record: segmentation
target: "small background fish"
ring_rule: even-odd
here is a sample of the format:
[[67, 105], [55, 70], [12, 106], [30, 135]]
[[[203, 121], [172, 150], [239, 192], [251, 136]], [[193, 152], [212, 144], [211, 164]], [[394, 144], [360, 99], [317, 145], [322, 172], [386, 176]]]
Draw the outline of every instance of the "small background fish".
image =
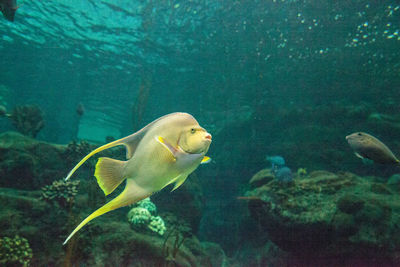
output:
[[388, 164], [398, 164], [399, 161], [390, 149], [384, 144], [379, 140], [371, 135], [363, 132], [357, 132], [346, 136], [346, 139], [350, 146], [354, 151], [357, 156], [363, 159], [368, 159], [373, 161], [377, 163]]

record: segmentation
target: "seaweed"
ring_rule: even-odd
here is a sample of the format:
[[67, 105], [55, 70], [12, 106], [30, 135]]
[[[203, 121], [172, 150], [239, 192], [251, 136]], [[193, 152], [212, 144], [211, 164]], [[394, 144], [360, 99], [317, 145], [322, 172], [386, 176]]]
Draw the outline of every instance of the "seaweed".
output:
[[176, 265], [176, 258], [179, 251], [181, 247], [184, 243], [186, 239], [192, 237], [192, 230], [190, 226], [185, 222], [176, 218], [173, 214], [168, 215], [170, 216], [165, 216], [168, 221], [168, 227], [169, 231], [167, 233], [164, 240], [163, 247], [162, 251], [166, 262], [166, 266], [172, 266]]

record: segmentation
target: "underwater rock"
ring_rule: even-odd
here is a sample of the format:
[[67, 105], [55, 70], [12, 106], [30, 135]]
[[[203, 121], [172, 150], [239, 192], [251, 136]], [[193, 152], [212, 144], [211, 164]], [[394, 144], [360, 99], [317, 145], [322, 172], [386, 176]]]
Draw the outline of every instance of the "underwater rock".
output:
[[400, 193], [400, 174], [394, 174], [388, 179], [386, 185], [393, 190], [398, 193]]
[[338, 209], [343, 212], [349, 214], [353, 214], [361, 210], [364, 205], [364, 201], [362, 199], [355, 195], [351, 194], [346, 194], [338, 200], [337, 205]]
[[341, 258], [342, 262], [354, 262], [354, 260], [366, 263], [370, 260], [377, 260], [382, 264], [400, 264], [400, 260], [396, 256], [396, 252], [400, 247], [400, 238], [392, 238], [398, 232], [397, 226], [400, 222], [400, 217], [394, 215], [394, 211], [399, 211], [397, 204], [400, 200], [399, 194], [394, 194], [383, 184], [377, 183], [375, 178], [359, 177], [351, 173], [345, 172], [333, 173], [321, 171], [311, 173], [302, 179], [294, 180], [293, 184], [283, 187], [275, 180], [249, 191], [245, 195], [259, 197], [248, 200], [248, 207], [253, 218], [260, 222], [260, 226], [267, 232], [270, 240], [283, 250], [288, 252], [295, 258], [304, 260], [308, 264], [312, 264], [322, 259], [328, 259]]
[[388, 178], [387, 185], [393, 185], [400, 184], [400, 174], [396, 174], [392, 175], [389, 179]]
[[225, 253], [219, 244], [210, 242], [202, 242], [201, 244], [203, 249], [205, 250], [207, 254], [211, 256], [210, 258], [211, 262], [210, 261], [210, 266], [223, 266], [238, 267], [241, 265], [237, 264], [234, 264], [225, 254]]
[[268, 168], [267, 169], [263, 169], [258, 172], [250, 179], [249, 183], [252, 188], [261, 186], [269, 182], [275, 178], [274, 174], [270, 171], [272, 170]]
[[368, 121], [378, 126], [379, 127], [386, 129], [396, 131], [400, 130], [400, 116], [398, 115], [393, 115], [377, 113], [371, 113], [368, 118]]
[[[166, 266], [169, 262], [175, 266], [216, 266], [220, 262], [228, 262], [228, 258], [224, 256], [214, 259], [215, 253], [209, 246], [204, 246], [195, 236], [186, 234], [182, 243], [175, 252], [172, 262], [167, 259], [168, 255], [164, 253], [164, 244], [174, 246], [175, 239], [166, 240], [166, 235], [162, 236], [157, 234], [145, 233], [131, 229], [125, 218], [116, 215], [102, 218], [89, 225], [88, 230], [82, 233], [77, 240], [73, 239], [66, 247], [62, 245], [63, 240], [79, 218], [70, 212], [63, 209], [57, 209], [46, 202], [39, 199], [41, 191], [28, 191], [0, 188], [0, 237], [19, 235], [27, 239], [34, 255], [31, 262], [31, 266], [60, 266], [69, 264], [73, 266], [139, 266]], [[78, 203], [82, 198], [75, 198], [76, 205], [84, 208], [85, 203]]]
[[370, 188], [371, 192], [373, 192], [377, 194], [385, 194], [390, 195], [394, 193], [389, 189], [389, 187], [384, 184], [378, 183], [372, 183]]
[[163, 236], [132, 231], [127, 223], [117, 221], [111, 222], [104, 221], [102, 217], [91, 225], [90, 224], [91, 234], [85, 233], [79, 238], [80, 244], [85, 250], [88, 266], [188, 266], [222, 266], [220, 265], [214, 265], [215, 259], [213, 259], [213, 254], [200, 243], [198, 239], [193, 236], [185, 239], [175, 252], [174, 258], [168, 253], [166, 253], [165, 245], [171, 245], [166, 236]]
[[64, 177], [68, 169], [63, 158], [63, 151], [65, 147], [36, 140], [15, 132], [7, 132], [0, 134], [0, 175], [2, 178], [0, 181], [0, 187], [10, 187], [20, 189], [24, 189], [37, 190], [47, 184], [51, 184], [55, 180]]
[[39, 200], [40, 191], [30, 191], [0, 188], [0, 236], [13, 236], [18, 235], [27, 239], [34, 255], [31, 262], [31, 266], [48, 265], [60, 266], [62, 257], [63, 249], [60, 243], [62, 243], [61, 237], [66, 230], [64, 224], [68, 221], [67, 212], [63, 210], [56, 209], [50, 205], [43, 201]]
[[[93, 145], [83, 141], [79, 143], [73, 142], [67, 145], [52, 144], [34, 139], [16, 132], [5, 132], [0, 135], [0, 178], [0, 187], [9, 187], [19, 189], [40, 190], [43, 186], [51, 184], [54, 181], [65, 177], [72, 165], [79, 161], [82, 155], [86, 155], [88, 151], [93, 150]], [[90, 178], [92, 171], [89, 175], [88, 171], [95, 163], [96, 158], [83, 166], [79, 174]], [[121, 158], [124, 154], [123, 148], [117, 148], [100, 154], [103, 156], [108, 156], [116, 154]]]

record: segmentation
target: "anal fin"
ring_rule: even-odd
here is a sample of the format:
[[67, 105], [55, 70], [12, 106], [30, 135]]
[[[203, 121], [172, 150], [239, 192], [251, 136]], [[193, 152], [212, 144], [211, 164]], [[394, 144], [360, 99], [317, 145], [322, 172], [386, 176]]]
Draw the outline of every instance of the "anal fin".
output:
[[94, 174], [100, 187], [106, 195], [110, 194], [112, 192], [121, 184], [124, 179], [123, 174], [124, 167], [126, 162], [113, 159], [105, 157], [100, 157], [96, 165], [95, 174]]

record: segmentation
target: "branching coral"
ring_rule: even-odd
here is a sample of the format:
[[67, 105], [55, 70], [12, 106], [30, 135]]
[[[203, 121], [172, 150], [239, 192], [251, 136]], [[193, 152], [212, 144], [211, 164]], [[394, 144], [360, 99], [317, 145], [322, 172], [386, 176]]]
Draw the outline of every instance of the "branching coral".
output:
[[26, 239], [17, 235], [13, 238], [6, 237], [0, 238], [0, 264], [5, 266], [9, 266], [14, 265], [19, 263], [23, 266], [29, 266], [30, 261], [32, 257], [32, 251], [28, 242]]
[[14, 126], [17, 130], [23, 134], [35, 138], [38, 133], [44, 126], [43, 113], [39, 107], [35, 105], [27, 105], [23, 106], [16, 106], [11, 113], [9, 117], [11, 119]]
[[73, 205], [75, 196], [78, 192], [77, 188], [80, 182], [79, 180], [75, 181], [70, 181], [58, 180], [60, 181], [55, 181], [50, 185], [44, 186], [42, 189], [42, 193], [40, 198], [48, 202], [53, 202], [55, 201], [59, 203], [61, 207], [68, 208]]
[[[79, 142], [73, 141], [69, 143], [63, 153], [65, 159], [67, 163], [71, 168], [84, 157], [88, 154], [99, 146], [91, 144], [84, 140], [82, 140]], [[125, 154], [124, 147], [116, 147], [99, 153], [99, 156], [115, 158], [122, 157], [120, 156]], [[85, 164], [87, 164], [90, 168], [94, 168], [96, 164], [97, 159], [96, 157], [92, 157], [87, 160]]]
[[[73, 141], [67, 145], [67, 147], [63, 153], [67, 162], [70, 166], [74, 166], [79, 160], [88, 154], [89, 154], [92, 149], [91, 145], [86, 141], [83, 140], [78, 143], [75, 141]], [[91, 166], [95, 166], [95, 158], [90, 158], [88, 161]]]

